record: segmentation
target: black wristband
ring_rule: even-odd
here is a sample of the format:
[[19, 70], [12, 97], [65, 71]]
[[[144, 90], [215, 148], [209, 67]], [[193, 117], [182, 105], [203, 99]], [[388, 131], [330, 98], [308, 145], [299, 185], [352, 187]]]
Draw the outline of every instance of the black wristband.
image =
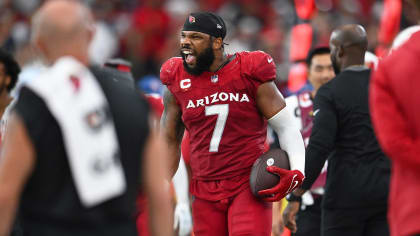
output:
[[301, 203], [302, 199], [302, 197], [301, 196], [297, 196], [293, 194], [293, 192], [291, 193], [286, 196], [286, 200], [290, 202], [297, 202]]

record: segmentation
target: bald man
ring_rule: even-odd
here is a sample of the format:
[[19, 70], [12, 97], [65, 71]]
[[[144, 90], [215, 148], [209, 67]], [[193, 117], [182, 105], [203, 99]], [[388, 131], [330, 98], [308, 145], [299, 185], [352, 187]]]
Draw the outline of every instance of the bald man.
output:
[[155, 132], [149, 125], [149, 115], [147, 103], [134, 89], [129, 89], [117, 73], [112, 74], [112, 79], [105, 73], [98, 73], [88, 69], [88, 46], [93, 34], [92, 17], [88, 9], [76, 1], [55, 0], [46, 2], [35, 15], [33, 19], [33, 41], [42, 54], [46, 64], [50, 66], [44, 73], [23, 87], [18, 100], [9, 120], [4, 144], [0, 160], [0, 236], [8, 235], [17, 208], [19, 208], [19, 218], [25, 235], [83, 236], [108, 235], [137, 235], [135, 223], [135, 201], [140, 185], [148, 197], [151, 211], [151, 235], [171, 235], [172, 222], [171, 221], [169, 196], [164, 178], [168, 175], [165, 163], [165, 150]]
[[[390, 171], [390, 164], [388, 159], [382, 152], [375, 137], [370, 119], [368, 103], [368, 88], [371, 70], [364, 66], [364, 57], [368, 44], [365, 29], [359, 25], [344, 25], [333, 31], [330, 39], [331, 59], [336, 75], [334, 79], [328, 82], [319, 89], [314, 100], [314, 116], [313, 127], [306, 153], [305, 171], [307, 175], [303, 185], [288, 196], [288, 201], [300, 202], [302, 194], [312, 186], [328, 157], [328, 171], [322, 207], [321, 236], [366, 236], [389, 235], [386, 215], [387, 211], [387, 202]], [[300, 204], [290, 204], [284, 212], [284, 219], [286, 226], [295, 232], [296, 228], [295, 216]]]

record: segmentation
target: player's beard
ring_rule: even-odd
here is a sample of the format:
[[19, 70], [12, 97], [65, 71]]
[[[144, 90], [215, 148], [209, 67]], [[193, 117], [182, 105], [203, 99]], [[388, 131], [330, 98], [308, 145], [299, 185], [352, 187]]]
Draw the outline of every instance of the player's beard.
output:
[[183, 62], [184, 68], [188, 73], [196, 76], [200, 75], [205, 71], [209, 71], [209, 69], [213, 62], [215, 58], [215, 56], [211, 46], [211, 44], [208, 45], [210, 46], [206, 48], [203, 52], [196, 56], [196, 63], [194, 67], [189, 67], [185, 60], [185, 56], [182, 52], [181, 54], [183, 58]]

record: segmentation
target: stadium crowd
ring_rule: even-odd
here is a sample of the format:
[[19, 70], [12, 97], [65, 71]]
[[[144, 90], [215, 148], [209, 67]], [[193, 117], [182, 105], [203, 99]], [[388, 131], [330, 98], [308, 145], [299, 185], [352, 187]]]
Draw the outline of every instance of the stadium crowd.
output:
[[[133, 64], [134, 77], [137, 81], [148, 76], [158, 77], [160, 65], [168, 58], [178, 55], [178, 36], [185, 16], [194, 11], [212, 11], [218, 13], [225, 21], [229, 29], [225, 41], [230, 45], [225, 49], [229, 53], [243, 51], [262, 50], [272, 55], [277, 66], [279, 83], [287, 81], [290, 64], [289, 59], [290, 37], [292, 26], [298, 21], [292, 0], [275, 1], [271, 0], [218, 0], [212, 1], [194, 0], [86, 0], [93, 10], [97, 26], [97, 32], [90, 53], [92, 60], [97, 63], [102, 64], [108, 59], [114, 57], [125, 58]], [[327, 46], [330, 34], [335, 27], [348, 23], [357, 23], [363, 25], [368, 32], [369, 51], [374, 52], [378, 44], [378, 33], [384, 1], [366, 0], [319, 0], [315, 1], [317, 13], [311, 21], [314, 31], [313, 46]], [[29, 48], [30, 30], [30, 20], [35, 10], [42, 4], [43, 0], [1, 0], [0, 5], [1, 16], [0, 41], [1, 48], [5, 48], [16, 56], [20, 65], [24, 66], [32, 61], [34, 55]], [[401, 30], [415, 23], [415, 12], [404, 3], [401, 24]]]
[[[118, 134], [108, 138], [114, 143], [117, 137], [120, 144], [125, 142], [130, 144], [121, 148], [122, 166], [134, 177], [135, 171], [126, 166], [139, 166], [140, 165], [148, 167], [154, 166], [147, 160], [154, 154], [150, 152], [159, 143], [161, 146], [165, 140], [169, 147], [156, 152], [158, 155], [172, 157], [177, 156], [172, 163], [169, 158], [169, 168], [155, 171], [162, 173], [162, 178], [152, 180], [153, 172], [140, 173], [143, 192], [137, 198], [137, 229], [133, 231], [130, 224], [124, 225], [124, 217], [130, 213], [130, 210], [125, 208], [133, 196], [134, 183], [127, 184], [127, 198], [111, 200], [109, 206], [96, 208], [91, 214], [83, 215], [83, 219], [74, 221], [77, 226], [86, 216], [87, 222], [98, 225], [109, 220], [119, 219], [117, 229], [112, 227], [102, 229], [103, 235], [122, 234], [132, 235], [132, 232], [138, 231], [139, 235], [170, 235], [164, 226], [174, 223], [174, 228], [177, 235], [224, 235], [225, 230], [228, 235], [240, 234], [241, 230], [249, 230], [249, 227], [231, 223], [233, 215], [245, 214], [242, 207], [244, 204], [255, 213], [257, 217], [262, 216], [274, 221], [268, 229], [266, 224], [256, 225], [248, 235], [267, 235], [269, 230], [275, 236], [281, 235], [337, 235], [339, 233], [345, 235], [334, 226], [340, 224], [359, 225], [362, 233], [356, 235], [389, 235], [387, 224], [390, 224], [390, 235], [414, 236], [420, 231], [409, 231], [416, 227], [414, 221], [390, 223], [385, 220], [388, 194], [389, 164], [380, 150], [373, 132], [373, 127], [382, 129], [378, 140], [386, 154], [392, 154], [391, 159], [394, 159], [398, 154], [398, 146], [392, 145], [388, 139], [393, 131], [386, 126], [393, 121], [383, 121], [381, 117], [387, 110], [379, 105], [384, 105], [380, 99], [389, 99], [382, 83], [388, 75], [395, 77], [395, 73], [387, 71], [382, 65], [380, 73], [375, 74], [374, 88], [370, 90], [374, 97], [370, 97], [370, 106], [378, 104], [378, 107], [369, 111], [374, 112], [372, 126], [367, 103], [369, 96], [366, 90], [371, 76], [369, 68], [372, 69], [372, 75], [379, 62], [386, 58], [386, 63], [395, 63], [400, 55], [387, 59], [397, 33], [417, 24], [420, 18], [420, 2], [418, 10], [410, 5], [409, 0], [73, 0], [78, 3], [81, 2], [83, 5], [54, 6], [43, 8], [49, 0], [0, 0], [0, 47], [3, 68], [8, 66], [15, 68], [11, 74], [12, 82], [1, 82], [0, 107], [3, 117], [0, 132], [2, 137], [0, 140], [3, 145], [6, 125], [10, 125], [18, 133], [10, 139], [17, 143], [8, 144], [9, 149], [3, 155], [11, 157], [18, 155], [9, 148], [20, 145], [29, 147], [27, 153], [44, 155], [49, 158], [55, 155], [69, 156], [71, 161], [71, 153], [65, 153], [62, 146], [67, 148], [69, 141], [57, 143], [57, 154], [49, 154], [44, 149], [49, 141], [37, 142], [37, 138], [44, 137], [40, 128], [35, 127], [31, 117], [43, 110], [41, 118], [35, 120], [48, 129], [54, 130], [50, 134], [66, 139], [66, 131], [62, 135], [58, 130], [58, 126], [44, 121], [50, 121], [52, 116], [48, 112], [54, 113], [54, 107], [46, 107], [35, 93], [25, 86], [20, 100], [14, 100], [24, 83], [34, 84], [32, 88], [37, 93], [37, 83], [27, 83], [46, 69], [38, 55], [44, 54], [44, 59], [53, 61], [60, 57], [55, 58], [49, 52], [66, 55], [66, 46], [35, 48], [33, 42], [42, 42], [49, 37], [42, 37], [48, 33], [58, 32], [56, 35], [67, 35], [65, 20], [62, 23], [56, 11], [50, 9], [77, 11], [81, 9], [84, 12], [79, 19], [76, 16], [74, 21], [82, 19], [94, 25], [95, 31], [90, 31], [89, 24], [76, 26], [84, 26], [77, 31], [82, 36], [85, 33], [94, 32], [85, 57], [78, 57], [81, 50], [74, 52], [78, 62], [73, 61], [61, 62], [74, 69], [81, 62], [83, 68], [88, 68], [95, 77], [102, 77], [110, 80], [107, 82], [98, 80], [104, 91], [97, 93], [109, 99], [109, 104], [103, 105], [105, 120], [111, 120], [113, 126], [112, 115], [114, 115], [116, 133]], [[348, 215], [352, 219], [366, 217], [366, 221], [361, 220], [349, 223], [343, 219], [341, 222], [331, 219], [346, 215], [348, 210], [336, 211], [336, 217], [322, 215], [323, 219], [330, 219], [330, 229], [321, 229], [321, 203], [325, 190], [324, 188], [328, 168], [334, 168], [325, 163], [325, 160], [335, 155], [328, 152], [318, 153], [323, 159], [318, 161], [316, 172], [313, 169], [308, 183], [308, 167], [297, 159], [304, 147], [311, 147], [305, 150], [308, 158], [308, 150], [316, 153], [310, 140], [312, 129], [322, 133], [322, 122], [313, 118], [324, 104], [314, 98], [321, 87], [321, 92], [317, 99], [321, 100], [320, 96], [329, 101], [335, 100], [329, 97], [333, 92], [326, 92], [327, 84], [335, 75], [338, 78], [354, 76], [361, 79], [360, 85], [364, 86], [361, 95], [359, 93], [362, 90], [348, 91], [350, 98], [353, 95], [363, 98], [362, 105], [366, 105], [360, 113], [367, 114], [360, 126], [369, 127], [368, 134], [361, 134], [363, 137], [369, 136], [370, 147], [365, 150], [367, 154], [360, 154], [361, 156], [372, 155], [375, 152], [380, 160], [381, 168], [388, 173], [377, 177], [381, 183], [386, 182], [386, 186], [381, 186], [381, 191], [374, 191], [380, 195], [381, 201], [385, 199], [384, 207], [361, 216], [356, 213]], [[209, 156], [206, 157], [219, 158], [221, 164], [228, 156], [235, 157], [234, 154], [218, 154], [219, 142], [222, 148], [221, 138], [216, 144], [213, 141], [219, 122], [219, 115], [225, 112], [239, 113], [251, 120], [261, 119], [261, 125], [254, 129], [260, 136], [257, 137], [246, 132], [253, 132], [251, 125], [246, 132], [238, 134], [243, 141], [247, 135], [257, 140], [261, 135], [259, 131], [267, 129], [268, 122], [268, 135], [263, 134], [264, 140], [260, 143], [248, 143], [249, 150], [239, 148], [234, 153], [244, 156], [246, 153], [254, 153], [251, 149], [258, 149], [258, 155], [266, 151], [269, 145], [280, 147], [288, 153], [295, 153], [290, 157], [291, 172], [282, 172], [281, 170], [270, 169], [271, 172], [281, 176], [280, 180], [296, 183], [293, 187], [279, 182], [278, 186], [265, 193], [270, 196], [268, 202], [277, 202], [271, 207], [271, 204], [254, 201], [250, 193], [243, 194], [245, 180], [248, 181], [248, 175], [242, 178], [243, 173], [229, 166], [233, 162], [226, 161], [227, 170], [207, 166], [201, 161], [200, 168], [191, 165], [191, 158], [197, 160], [201, 157], [201, 145], [204, 139], [202, 133], [211, 138]], [[183, 77], [170, 70], [178, 66], [185, 69], [182, 73], [188, 73], [197, 77], [204, 72], [220, 73], [211, 76], [211, 83], [218, 83], [218, 76], [223, 75], [225, 67], [230, 69], [230, 62], [240, 62], [250, 66], [241, 68], [238, 74], [248, 74], [259, 79], [242, 85], [256, 97], [240, 97], [240, 102], [254, 99], [258, 110], [252, 110], [254, 107], [234, 108], [233, 102], [228, 110], [223, 110], [225, 107], [208, 106], [205, 110], [205, 116], [217, 115], [217, 122], [214, 133], [207, 134], [197, 124], [197, 114], [187, 109], [200, 107], [200, 101], [204, 107], [204, 101], [209, 97], [204, 97], [206, 89], [195, 94], [196, 97], [191, 106], [191, 99], [185, 105], [179, 102], [193, 82], [189, 78], [181, 80]], [[124, 119], [130, 119], [127, 111], [134, 107], [141, 108], [138, 113], [133, 115], [144, 121], [150, 118], [153, 124], [148, 128], [142, 127], [142, 138], [136, 136], [142, 142], [142, 151], [146, 150], [142, 162], [125, 163], [125, 158], [137, 151], [127, 139], [129, 137], [127, 126], [122, 125], [125, 123]], [[191, 43], [202, 33], [210, 35], [209, 38], [214, 51], [218, 52], [210, 58], [213, 58], [206, 71], [194, 70], [203, 58], [192, 54], [198, 48], [191, 49]], [[57, 229], [36, 225], [37, 220], [26, 224], [33, 232], [43, 232], [45, 235], [53, 235], [61, 230], [68, 229], [68, 235], [96, 235], [96, 229], [82, 226], [79, 231], [57, 225]], [[33, 199], [39, 200], [41, 195], [34, 189], [44, 177], [40, 170], [48, 169], [44, 166], [35, 168], [35, 176], [40, 179], [31, 180], [29, 189], [23, 192], [23, 205], [31, 205]], [[134, 82], [133, 86], [147, 94], [146, 99], [128, 105], [124, 111], [118, 109], [119, 102], [137, 96], [131, 82]], [[217, 27], [223, 25], [225, 32], [214, 32], [206, 29], [195, 28], [196, 19], [204, 19], [212, 23], [216, 22]], [[12, 236], [33, 235], [21, 228], [19, 210], [15, 221], [12, 218], [6, 220], [13, 221]], [[43, 203], [47, 207], [51, 206], [58, 209], [49, 209], [48, 213], [55, 214], [58, 218], [66, 214], [64, 208], [73, 204], [49, 205], [49, 203]], [[309, 45], [303, 45], [312, 50], [297, 50], [300, 45], [295, 42], [305, 42], [296, 39], [297, 35], [310, 35]], [[356, 50], [360, 60], [355, 61], [362, 62], [364, 54], [365, 65], [363, 63], [347, 63], [343, 61], [337, 62], [338, 58], [351, 58]], [[11, 125], [4, 117], [10, 115], [7, 106], [10, 102], [17, 108], [15, 110], [23, 119], [16, 119], [16, 115], [11, 115]], [[173, 182], [162, 188], [150, 186], [162, 181], [164, 175], [174, 176]], [[363, 232], [364, 224], [371, 225], [370, 216], [381, 216], [373, 220], [382, 221], [373, 227], [372, 232]], [[23, 128], [26, 127], [33, 144], [18, 141]], [[108, 98], [115, 96], [119, 89], [122, 91], [129, 87], [130, 93], [125, 94], [127, 96], [114, 101]], [[408, 198], [396, 197], [397, 188], [391, 186], [390, 199], [395, 207], [395, 198], [402, 202]], [[344, 118], [336, 108], [337, 116], [329, 116], [328, 118], [341, 117], [340, 121], [351, 119], [352, 107], [342, 113], [351, 118]], [[50, 25], [44, 18], [57, 19], [57, 25], [51, 29], [55, 31], [39, 30]], [[212, 218], [215, 223], [216, 219], [226, 217], [227, 225], [206, 223], [206, 218]], [[305, 9], [302, 2], [313, 2], [313, 9], [308, 14], [302, 13]], [[76, 189], [83, 203], [72, 206], [83, 212], [81, 206], [89, 205], [83, 201], [83, 191]], [[340, 128], [344, 130], [342, 126], [327, 129], [334, 132], [330, 136], [339, 138]], [[225, 177], [230, 174], [233, 180], [218, 180], [219, 174], [213, 174], [219, 170]], [[310, 25], [310, 31], [297, 33], [297, 26]], [[411, 151], [405, 158], [416, 151], [410, 149], [410, 141], [397, 143]], [[93, 130], [97, 119], [101, 119], [101, 111], [92, 115]], [[353, 200], [358, 204], [364, 201], [370, 206], [378, 199]], [[62, 202], [74, 200], [74, 187], [69, 187], [70, 196]], [[378, 165], [372, 159], [367, 158], [366, 165], [371, 165], [373, 171]], [[312, 208], [316, 218], [304, 218], [304, 213], [312, 214], [307, 210]], [[156, 214], [161, 214], [165, 218], [160, 229]], [[295, 138], [292, 128], [301, 131], [303, 138]], [[338, 148], [333, 145], [339, 145], [337, 140], [329, 140], [331, 143], [326, 149]], [[163, 131], [165, 137], [163, 140], [154, 136], [156, 131]], [[76, 91], [79, 87], [79, 78], [71, 78]], [[154, 116], [147, 118], [149, 108], [143, 104], [147, 100]], [[178, 80], [183, 92], [181, 92], [173, 85], [172, 80]], [[360, 48], [349, 50], [344, 53], [338, 49], [356, 46]], [[194, 214], [191, 208], [203, 209], [202, 215]], [[112, 79], [120, 84], [114, 88], [107, 83]], [[175, 208], [169, 213], [167, 207], [164, 209], [166, 201]], [[281, 113], [282, 110], [296, 116], [290, 119]], [[362, 177], [360, 173], [358, 178], [361, 182], [372, 177], [368, 175]], [[33, 166], [37, 165], [32, 162], [25, 167], [31, 173]], [[235, 132], [235, 127], [227, 125], [226, 132]], [[170, 195], [161, 198], [156, 197], [164, 191]], [[349, 195], [329, 201], [340, 201], [340, 199], [353, 198]], [[121, 211], [113, 212], [117, 205], [124, 206]], [[401, 217], [397, 211], [392, 212], [394, 219]], [[212, 12], [217, 15], [204, 13], [192, 15], [192, 12]], [[400, 164], [396, 158], [398, 171], [406, 164]], [[232, 93], [237, 92], [236, 87], [230, 92], [230, 102], [232, 102]], [[203, 137], [200, 141], [189, 140], [192, 137]], [[338, 192], [342, 193], [349, 189], [345, 185]], [[180, 57], [180, 39], [181, 39], [181, 58], [178, 61], [172, 57]], [[89, 12], [84, 12], [84, 6], [91, 10], [92, 20]], [[346, 167], [342, 163], [340, 173], [344, 173]], [[165, 202], [159, 207], [156, 201], [158, 199]], [[90, 139], [89, 134], [82, 133], [83, 138]], [[237, 118], [235, 122], [245, 122], [243, 118]], [[132, 124], [140, 129], [140, 121]], [[287, 134], [294, 142], [288, 141], [284, 136]], [[110, 165], [118, 171], [118, 163]], [[198, 36], [193, 33], [185, 34], [184, 32], [201, 32]], [[112, 196], [112, 194], [104, 190], [104, 193], [97, 193]], [[109, 213], [115, 213], [118, 217], [109, 217]], [[76, 188], [82, 185], [75, 179]], [[414, 214], [405, 208], [406, 215]], [[64, 40], [62, 42], [69, 45], [73, 42]], [[69, 121], [58, 120], [58, 125]], [[403, 42], [410, 36], [401, 36]], [[9, 54], [17, 61], [17, 66], [12, 60]], [[171, 215], [171, 220], [165, 220], [166, 216]], [[236, 218], [236, 220], [250, 220], [246, 218]], [[347, 235], [355, 235], [349, 229]], [[417, 164], [417, 161], [410, 160], [409, 163]], [[18, 80], [12, 78], [19, 73]], [[324, 141], [329, 139], [324, 137], [318, 139]], [[219, 210], [228, 206], [230, 210]], [[58, 140], [54, 137], [48, 136], [51, 140]], [[398, 172], [402, 178], [409, 178]], [[222, 125], [221, 132], [225, 129], [225, 124]], [[209, 180], [201, 175], [209, 175]], [[182, 156], [178, 170], [179, 157]], [[240, 200], [235, 200], [237, 196], [241, 196]], [[73, 211], [71, 217], [78, 214]], [[413, 104], [417, 101], [411, 97]], [[282, 218], [283, 209], [287, 207]], [[351, 145], [358, 146], [355, 141]], [[182, 142], [182, 150], [178, 150]], [[216, 211], [224, 212], [216, 215]], [[339, 70], [336, 67], [341, 62]], [[181, 138], [185, 128], [184, 138]], [[235, 171], [236, 176], [229, 171]], [[346, 179], [347, 183], [354, 181]], [[81, 37], [81, 44], [85, 43]], [[16, 89], [12, 90], [16, 82]], [[22, 148], [24, 155], [26, 148]], [[48, 100], [48, 97], [39, 96]], [[218, 97], [222, 99], [221, 92]], [[347, 152], [341, 156], [349, 155]], [[54, 183], [58, 190], [60, 187]], [[189, 190], [194, 196], [188, 194]], [[412, 47], [415, 48], [415, 44], [412, 43]], [[287, 109], [283, 109], [287, 103]], [[282, 127], [280, 124], [288, 124]], [[306, 233], [302, 233], [303, 227]], [[97, 126], [103, 128], [102, 124]], [[95, 217], [99, 219], [96, 223]], [[327, 209], [333, 212], [332, 208]], [[111, 114], [111, 118], [106, 117]]]

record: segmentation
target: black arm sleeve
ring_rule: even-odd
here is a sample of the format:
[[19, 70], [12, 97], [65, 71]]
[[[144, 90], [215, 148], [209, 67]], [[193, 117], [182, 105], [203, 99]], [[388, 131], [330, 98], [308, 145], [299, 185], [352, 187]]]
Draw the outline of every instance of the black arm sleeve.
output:
[[335, 143], [337, 128], [337, 114], [332, 98], [331, 88], [330, 87], [331, 83], [329, 83], [320, 88], [314, 100], [314, 114], [315, 116], [312, 131], [306, 151], [305, 170], [306, 177], [302, 186], [303, 189], [310, 189], [312, 185], [319, 175], [329, 154], [333, 148]]

